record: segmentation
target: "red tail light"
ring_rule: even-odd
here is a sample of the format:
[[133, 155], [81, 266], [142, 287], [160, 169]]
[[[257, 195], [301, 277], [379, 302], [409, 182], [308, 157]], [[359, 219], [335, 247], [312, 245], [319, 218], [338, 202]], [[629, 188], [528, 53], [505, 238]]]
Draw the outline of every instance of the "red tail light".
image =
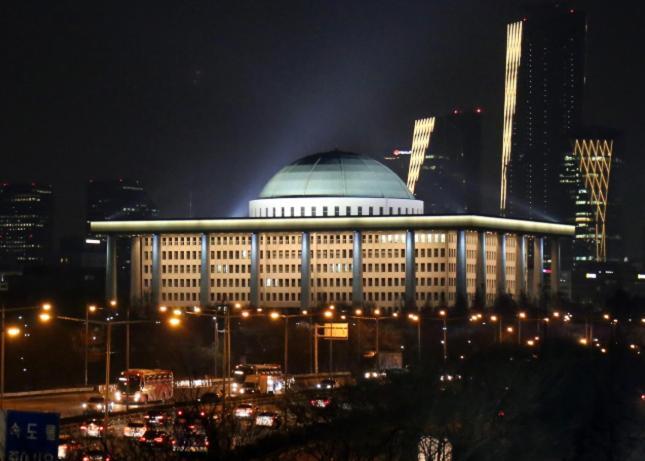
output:
[[157, 443], [162, 443], [163, 441], [163, 437], [156, 437], [152, 440]]
[[146, 440], [146, 438], [144, 437], [140, 437], [139, 440], [141, 442], [145, 442]]
[[90, 461], [88, 456], [84, 456], [82, 459], [82, 461]]
[[209, 446], [209, 441], [207, 440], [205, 440], [204, 444], [206, 445], [204, 446]]
[[205, 412], [203, 411], [201, 411], [200, 414], [200, 416], [203, 416], [201, 417], [205, 416]]
[[80, 425], [80, 429], [83, 431], [86, 431], [87, 430], [87, 426], [86, 425], [82, 425], [81, 427]]

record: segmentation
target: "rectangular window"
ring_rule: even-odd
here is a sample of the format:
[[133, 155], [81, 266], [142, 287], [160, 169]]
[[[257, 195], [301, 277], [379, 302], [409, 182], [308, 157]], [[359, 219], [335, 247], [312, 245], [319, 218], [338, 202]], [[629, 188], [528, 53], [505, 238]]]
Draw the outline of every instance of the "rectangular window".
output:
[[340, 216], [340, 208], [339, 206], [335, 206], [334, 212], [335, 216]]
[[363, 207], [359, 206], [357, 208], [357, 215], [362, 216], [362, 208]]
[[346, 215], [349, 216], [351, 215], [351, 208], [352, 207], [348, 206], [346, 208]]
[[328, 208], [329, 207], [325, 206], [323, 208], [323, 216], [328, 216]]

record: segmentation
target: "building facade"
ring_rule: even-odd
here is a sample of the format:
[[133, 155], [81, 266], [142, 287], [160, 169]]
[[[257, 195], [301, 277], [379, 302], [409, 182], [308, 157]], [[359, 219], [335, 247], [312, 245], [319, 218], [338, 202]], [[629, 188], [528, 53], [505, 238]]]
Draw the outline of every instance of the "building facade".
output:
[[[130, 293], [132, 303], [154, 306], [205, 306], [228, 302], [263, 308], [307, 308], [331, 304], [370, 305], [392, 311], [407, 307], [471, 305], [477, 297], [490, 305], [502, 293], [517, 297], [523, 293], [538, 299], [547, 289], [544, 280], [544, 241], [549, 239], [556, 275], [551, 290], [558, 291], [559, 241], [573, 236], [574, 226], [471, 215], [422, 216], [416, 213], [381, 212], [372, 214], [360, 213], [294, 216], [288, 206], [282, 211], [283, 194], [261, 198], [261, 207], [251, 201], [249, 218], [92, 222], [91, 231], [107, 236], [106, 297], [114, 300], [117, 295], [117, 238], [126, 238], [132, 242], [130, 258], [132, 262]], [[382, 200], [404, 200], [415, 206], [417, 199], [389, 197], [399, 193], [400, 179], [393, 173], [377, 177], [371, 182], [363, 182], [361, 173], [344, 168], [344, 160], [355, 160], [354, 154], [320, 153], [326, 158], [325, 178], [328, 196], [321, 196], [319, 190], [304, 190], [292, 184], [280, 184], [288, 179], [280, 171], [263, 190], [296, 190], [312, 206], [320, 198], [333, 210], [338, 199], [373, 199], [375, 211]], [[528, 267], [528, 245], [534, 246], [534, 267]], [[347, 187], [351, 194], [337, 194], [337, 187]], [[309, 172], [309, 180], [316, 181], [317, 172]]]
[[46, 265], [50, 263], [53, 255], [53, 195], [51, 186], [33, 183], [23, 184], [0, 184], [0, 266], [5, 269], [18, 270], [30, 267]]
[[560, 180], [573, 131], [580, 126], [584, 81], [586, 26], [585, 14], [560, 4], [536, 8], [520, 21], [509, 24], [507, 28], [507, 38], [500, 199], [500, 210], [503, 216], [566, 222], [573, 216], [573, 202], [562, 200], [564, 191]]

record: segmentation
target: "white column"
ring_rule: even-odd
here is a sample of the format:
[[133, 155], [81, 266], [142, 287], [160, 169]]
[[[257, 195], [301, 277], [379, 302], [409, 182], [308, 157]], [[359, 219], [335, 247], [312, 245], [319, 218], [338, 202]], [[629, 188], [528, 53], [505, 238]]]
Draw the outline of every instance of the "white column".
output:
[[117, 297], [117, 261], [116, 236], [108, 235], [106, 245], [106, 267], [105, 292], [106, 304], [110, 304], [111, 301], [116, 301]]
[[352, 303], [355, 305], [361, 305], [363, 302], [362, 257], [362, 231], [354, 231], [353, 236], [353, 249], [352, 272]]
[[468, 303], [467, 292], [466, 261], [466, 237], [465, 230], [458, 230], [457, 233], [456, 258], [456, 295], [455, 304], [458, 304], [459, 302]]

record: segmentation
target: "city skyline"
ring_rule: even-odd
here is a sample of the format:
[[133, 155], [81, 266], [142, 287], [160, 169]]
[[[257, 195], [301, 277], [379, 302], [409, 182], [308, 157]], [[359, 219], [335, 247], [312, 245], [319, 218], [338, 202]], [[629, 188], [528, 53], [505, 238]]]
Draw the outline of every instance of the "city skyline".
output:
[[[455, 6], [413, 5], [406, 11], [387, 5], [371, 9], [359, 4], [325, 8], [322, 15], [302, 8], [242, 7], [223, 10], [229, 20], [223, 27], [236, 27], [244, 14], [258, 13], [254, 29], [226, 38], [223, 30], [208, 36], [207, 22], [194, 17], [214, 12], [208, 9], [182, 12], [197, 24], [192, 35], [179, 26], [168, 31], [178, 42], [170, 56], [159, 55], [161, 47], [144, 38], [144, 30], [157, 35], [171, 11], [161, 8], [150, 21], [142, 21], [142, 11], [133, 10], [131, 19], [122, 24], [136, 46], [126, 50], [126, 36], [104, 28], [92, 10], [14, 11], [16, 27], [35, 14], [43, 31], [53, 30], [56, 15], [69, 14], [51, 48], [55, 61], [39, 49], [45, 32], [16, 34], [15, 52], [16, 72], [10, 76], [16, 131], [3, 142], [6, 151], [15, 152], [3, 180], [40, 180], [52, 183], [58, 206], [74, 211], [78, 207], [77, 198], [86, 178], [139, 177], [157, 202], [163, 203], [162, 216], [188, 216], [191, 201], [194, 216], [244, 215], [247, 200], [256, 196], [262, 183], [274, 173], [273, 166], [303, 155], [335, 147], [380, 157], [396, 148], [409, 148], [409, 132], [414, 119], [425, 114], [481, 106], [485, 112], [484, 141], [486, 201], [497, 202], [501, 136], [505, 24], [522, 17], [522, 9], [509, 2], [500, 2], [496, 11], [466, 1]], [[634, 139], [641, 111], [619, 103], [612, 79], [635, 80], [641, 69], [623, 70], [616, 65], [610, 79], [605, 69], [625, 51], [615, 45], [634, 32], [643, 12], [604, 10], [602, 3], [579, 4], [588, 13], [589, 37], [585, 109], [587, 120], [615, 128], [626, 134], [625, 151], [620, 153], [632, 175], [642, 170]], [[624, 226], [629, 255], [640, 255], [641, 215], [635, 226]], [[427, 19], [419, 32], [407, 33], [411, 15]], [[360, 53], [371, 46], [381, 46], [388, 59], [369, 56]], [[275, 46], [253, 47], [269, 34], [284, 54], [276, 54]], [[78, 232], [81, 227], [64, 221], [58, 228], [61, 234]], [[414, 40], [425, 48], [424, 59], [406, 47]], [[287, 32], [280, 30], [279, 25], [293, 21], [308, 24]], [[630, 181], [632, 191], [625, 194], [629, 201], [638, 196], [639, 181]], [[257, 174], [244, 176], [244, 164], [252, 161]], [[299, 60], [307, 51], [323, 58], [312, 62]], [[233, 70], [233, 78], [218, 72], [220, 65]], [[449, 25], [462, 21], [461, 38]], [[102, 56], [115, 60], [116, 65], [105, 69]], [[78, 65], [74, 56], [97, 56]], [[352, 111], [343, 111], [343, 101], [352, 100]], [[40, 62], [44, 71], [36, 77], [34, 62]], [[83, 127], [75, 133], [68, 128], [72, 122]], [[223, 168], [231, 164], [236, 174], [224, 173]], [[72, 45], [74, 52], [61, 50], [58, 45]], [[56, 82], [56, 94], [44, 86]], [[329, 35], [332, 24], [342, 33]], [[48, 100], [42, 112], [33, 111]], [[27, 140], [21, 133], [38, 134]], [[85, 118], [92, 106], [99, 110]], [[474, 40], [485, 33], [489, 40]], [[629, 14], [630, 20], [615, 28]], [[82, 13], [83, 23], [74, 22]], [[244, 135], [251, 128], [255, 136]], [[341, 47], [345, 39], [351, 46]]]

